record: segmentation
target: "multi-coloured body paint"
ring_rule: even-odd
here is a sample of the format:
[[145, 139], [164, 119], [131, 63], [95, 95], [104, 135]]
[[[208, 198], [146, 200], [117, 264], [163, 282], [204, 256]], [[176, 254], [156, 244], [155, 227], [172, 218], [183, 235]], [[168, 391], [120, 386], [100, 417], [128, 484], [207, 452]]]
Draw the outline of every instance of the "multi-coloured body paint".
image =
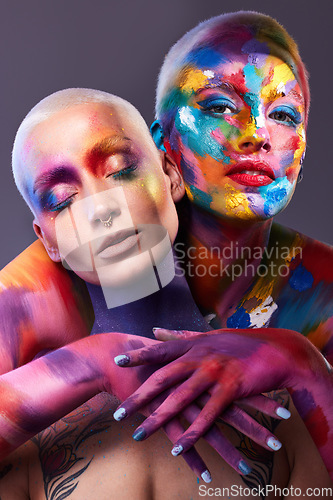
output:
[[177, 348], [170, 341], [165, 345], [159, 345], [123, 353], [114, 360], [121, 366], [131, 367], [168, 360], [170, 362], [177, 359], [177, 364], [172, 363], [162, 368], [142, 385], [117, 411], [122, 418], [135, 413], [141, 407], [145, 405], [164, 389], [170, 386], [170, 380], [180, 385], [153, 414], [135, 431], [141, 436], [148, 437], [192, 400], [200, 396], [203, 390], [209, 391], [211, 395], [200, 415], [177, 442], [171, 453], [178, 455], [192, 446], [209, 428], [212, 423], [219, 417], [232, 401], [263, 392], [271, 391], [272, 387], [287, 388], [299, 413], [309, 429], [319, 426], [321, 432], [313, 432], [312, 436], [327, 468], [333, 478], [332, 444], [333, 440], [332, 428], [333, 424], [332, 404], [333, 384], [333, 369], [315, 347], [297, 332], [279, 329], [265, 329], [230, 331], [217, 330], [192, 339], [198, 332], [172, 332], [162, 329], [156, 329], [158, 339], [179, 340]]
[[[118, 295], [133, 285], [133, 278], [145, 271], [146, 262], [141, 258], [153, 253], [155, 267], [162, 270], [160, 283], [167, 278], [167, 255], [155, 251], [156, 228], [163, 229], [169, 239], [174, 240], [178, 224], [174, 203], [183, 189], [178, 170], [165, 155], [160, 156], [146, 128], [138, 128], [138, 123], [145, 126], [137, 111], [120, 99], [100, 93], [83, 89], [70, 89], [61, 92], [48, 98], [35, 108], [20, 127], [14, 147], [14, 170], [17, 181], [35, 215], [34, 228], [50, 257], [57, 262], [65, 258], [76, 273], [93, 284], [96, 319], [93, 332], [119, 331], [151, 332], [154, 322], [164, 321], [165, 311], [172, 312], [171, 325], [186, 324], [204, 332], [209, 328], [197, 309], [184, 282], [179, 290], [174, 280], [172, 289], [166, 289], [142, 302], [147, 293], [140, 296], [141, 300], [133, 305], [133, 298], [127, 297], [123, 304], [131, 303], [129, 308], [108, 312], [106, 292]], [[3, 452], [7, 452], [29, 436], [29, 429], [33, 432], [68, 410], [68, 404], [78, 405], [86, 391], [86, 399], [100, 389], [100, 376], [110, 390], [121, 398], [121, 391], [125, 389], [124, 397], [130, 394], [131, 385], [126, 389], [123, 379], [120, 392], [106, 381], [112, 376], [106, 372], [102, 361], [90, 360], [89, 349], [94, 341], [90, 338], [72, 347], [87, 355], [77, 358], [70, 348], [55, 352], [13, 372], [14, 386], [18, 385], [23, 402], [24, 397], [18, 382], [22, 376], [43, 376], [43, 363], [50, 363], [56, 379], [60, 378], [59, 384], [51, 377], [44, 377], [45, 391], [41, 388], [36, 398], [45, 397], [45, 410], [39, 405], [40, 420], [33, 422], [37, 409], [29, 414], [30, 406], [16, 401], [14, 412], [4, 417]], [[243, 474], [250, 470], [238, 452], [228, 446], [228, 462]], [[200, 457], [192, 450], [186, 460], [198, 474], [208, 474]], [[224, 453], [219, 432], [213, 429], [206, 437], [219, 452]], [[49, 110], [55, 102], [56, 109], [41, 122], [36, 124], [34, 112], [39, 116], [41, 106]], [[71, 398], [71, 387], [62, 402], [57, 396], [75, 383], [80, 385], [76, 398]], [[22, 431], [20, 422], [15, 426], [12, 418], [18, 411], [25, 427]], [[168, 426], [169, 436], [179, 435], [176, 423]], [[142, 370], [142, 382], [154, 370], [153, 366]], [[59, 407], [51, 413], [48, 403], [56, 401]], [[187, 418], [192, 422], [193, 412], [190, 406], [186, 411]], [[102, 357], [106, 355], [97, 340], [96, 348]], [[131, 241], [139, 239], [139, 250]], [[31, 118], [33, 123], [31, 130], [26, 124]], [[128, 233], [128, 224], [137, 231]], [[4, 385], [9, 384], [11, 377], [5, 377]], [[115, 336], [109, 336], [108, 341], [112, 342]], [[269, 439], [275, 442], [275, 437], [270, 435]], [[46, 398], [47, 387], [51, 393]], [[245, 429], [240, 422], [238, 429]], [[26, 409], [29, 415], [23, 418]], [[4, 437], [9, 432], [9, 441]], [[89, 100], [82, 104], [82, 98]], [[5, 398], [9, 393], [4, 389]]]
[[[211, 202], [209, 198], [211, 195], [212, 199], [214, 193], [209, 192], [205, 193], [200, 184], [196, 187], [193, 183], [193, 188], [189, 190], [189, 182], [186, 178], [186, 185], [189, 195], [193, 202], [197, 201], [194, 194], [198, 194], [197, 199], [200, 207], [206, 209], [207, 206], [214, 209], [212, 211], [208, 211], [211, 215], [215, 214], [216, 208], [220, 210], [221, 206], [225, 213], [226, 219], [230, 218], [234, 221], [229, 228], [226, 228], [226, 232], [232, 233], [233, 225], [236, 227], [239, 222], [251, 220], [256, 220], [257, 217], [262, 220], [268, 220], [277, 211], [281, 208], [281, 198], [286, 202], [290, 197], [292, 193], [293, 185], [290, 192], [285, 192], [284, 185], [280, 190], [280, 186], [276, 192], [261, 192], [260, 189], [267, 182], [271, 185], [271, 182], [267, 180], [267, 177], [275, 183], [280, 168], [285, 170], [283, 175], [292, 186], [297, 176], [297, 170], [300, 166], [296, 164], [296, 155], [293, 156], [293, 160], [289, 166], [293, 166], [292, 175], [288, 178], [286, 166], [282, 160], [283, 155], [287, 156], [287, 153], [293, 149], [301, 151], [302, 142], [303, 138], [298, 136], [298, 140], [295, 136], [297, 146], [291, 144], [284, 152], [278, 153], [276, 159], [278, 160], [274, 165], [273, 173], [267, 168], [268, 166], [266, 162], [259, 162], [254, 165], [253, 164], [243, 163], [240, 165], [235, 164], [235, 168], [244, 167], [245, 171], [238, 172], [240, 171], [229, 172], [232, 176], [236, 176], [235, 179], [241, 180], [248, 184], [243, 192], [239, 187], [235, 195], [233, 191], [234, 187], [232, 186], [231, 192], [231, 196], [229, 196], [230, 203], [224, 203], [216, 197], [216, 206], [212, 206]], [[247, 100], [243, 99], [246, 113], [245, 120], [246, 127], [242, 130], [253, 131], [253, 124], [257, 132], [260, 128], [260, 119], [262, 116], [260, 106], [256, 106], [251, 100], [252, 96], [248, 95]], [[268, 239], [270, 226], [270, 223], [264, 225], [265, 231], [256, 231], [257, 239], [253, 238], [252, 244], [258, 244], [258, 240], [261, 246], [265, 245]], [[290, 125], [284, 125], [280, 123], [285, 121], [287, 115], [286, 110], [280, 112], [280, 110], [274, 110], [274, 116], [270, 116], [274, 123], [274, 126], [286, 127]], [[269, 152], [268, 144], [264, 134], [261, 136], [255, 137], [256, 141], [254, 141], [258, 147], [262, 148], [264, 151]], [[226, 135], [221, 138], [221, 136], [218, 131], [215, 134], [220, 142], [215, 141], [220, 150], [222, 149], [222, 141], [227, 140], [236, 140], [236, 133], [235, 137]], [[243, 295], [240, 291], [244, 292], [244, 282], [242, 287], [241, 287], [232, 294], [232, 298], [233, 304], [238, 303]], [[262, 106], [266, 98], [265, 94], [266, 86], [262, 74], [261, 77], [261, 90]], [[251, 65], [258, 69], [257, 64], [252, 56], [254, 54], [256, 54], [255, 50], [251, 50], [247, 52], [250, 59], [253, 59]], [[182, 125], [186, 125], [186, 121], [191, 123], [192, 118], [187, 116], [185, 111], [180, 118], [183, 120]], [[175, 151], [169, 150], [169, 152], [173, 153], [176, 159], [181, 160], [181, 154], [180, 150], [176, 148]], [[273, 68], [274, 66], [272, 58], [276, 57], [270, 55], [267, 59], [268, 63], [272, 64], [273, 66], [266, 66], [265, 70], [269, 71], [269, 68]], [[214, 79], [215, 77], [209, 69], [206, 75], [205, 73], [205, 82], [207, 79]], [[284, 133], [286, 135], [296, 136], [295, 135], [295, 131], [290, 126], [290, 131], [288, 128]], [[295, 113], [295, 109], [293, 107], [294, 115], [293, 113], [294, 118], [288, 118], [296, 124], [296, 120], [299, 116]], [[226, 119], [226, 123], [236, 131], [237, 127], [237, 123], [229, 123]], [[248, 194], [251, 190], [255, 192], [254, 201], [250, 198]], [[221, 227], [219, 224], [215, 224], [212, 216], [213, 225], [215, 225], [214, 229], [219, 231]], [[206, 156], [202, 156], [202, 161], [206, 159], [210, 162], [209, 154], [206, 153]], [[251, 141], [246, 141], [241, 144], [241, 146], [247, 148], [247, 143], [251, 143]], [[249, 75], [245, 84], [250, 85], [251, 75]], [[202, 290], [206, 296], [213, 294], [206, 293], [206, 289], [203, 285]], [[217, 150], [212, 152], [212, 158], [214, 154], [220, 154], [219, 150], [215, 148]], [[235, 228], [234, 236], [241, 234]], [[225, 307], [218, 311], [222, 314], [225, 312]], [[221, 114], [221, 107], [218, 106], [217, 112]], [[205, 138], [203, 134], [202, 139], [204, 147], [205, 145]], [[222, 106], [223, 111], [223, 115], [225, 111], [225, 102]], [[247, 63], [243, 61], [240, 61], [245, 67]], [[247, 242], [248, 234], [243, 239]], [[195, 153], [195, 149], [200, 146], [196, 146], [192, 148]], [[211, 304], [213, 304], [215, 309], [215, 301], [211, 301]], [[165, 143], [166, 147], [168, 146], [168, 138]], [[245, 291], [248, 287], [249, 283], [246, 283]], [[238, 93], [238, 97], [242, 98], [241, 93]], [[270, 176], [274, 175], [276, 178], [272, 179]], [[201, 306], [201, 299], [197, 301]], [[248, 175], [247, 171], [252, 172], [252, 174]], [[256, 212], [256, 207], [258, 207], [258, 215]], [[253, 170], [255, 166], [255, 174], [253, 174]], [[188, 169], [188, 175], [190, 175], [190, 169]], [[223, 290], [223, 287], [219, 287], [219, 290]], [[264, 170], [266, 175], [261, 174]], [[178, 102], [175, 101], [177, 106], [179, 107]], [[224, 162], [228, 161], [227, 156]], [[196, 109], [201, 109], [198, 105]], [[254, 177], [259, 177], [256, 181]], [[265, 301], [265, 308], [267, 304], [267, 301]], [[219, 52], [218, 54], [219, 58], [221, 56]], [[293, 98], [297, 97], [296, 93]], [[194, 162], [194, 166], [198, 166]], [[242, 175], [242, 179], [238, 178]], [[289, 79], [288, 81], [284, 83], [289, 83]], [[297, 92], [298, 96], [299, 98], [299, 92]], [[233, 208], [234, 213], [231, 212]], [[259, 186], [254, 183], [260, 184]], [[249, 42], [249, 39], [245, 40]], [[268, 73], [267, 77], [270, 77]], [[306, 102], [304, 104], [306, 108]], [[287, 111], [291, 113], [291, 110]], [[215, 130], [219, 127], [215, 127]], [[212, 142], [211, 138], [209, 142]], [[247, 150], [245, 151], [249, 152], [251, 151]], [[251, 176], [251, 179], [247, 178]], [[293, 181], [291, 183], [289, 179]], [[251, 210], [248, 210], [249, 206]], [[178, 162], [181, 164], [181, 161]], [[172, 133], [170, 135], [171, 138]], [[198, 193], [196, 191], [198, 189]]]
[[40, 241], [36, 241], [9, 264], [0, 273], [0, 290], [1, 321], [0, 350], [1, 355], [0, 368], [0, 373], [5, 373], [26, 363], [39, 354], [62, 346], [88, 335], [94, 320], [93, 311], [85, 284], [73, 273], [68, 273], [63, 266], [58, 265], [51, 261]]

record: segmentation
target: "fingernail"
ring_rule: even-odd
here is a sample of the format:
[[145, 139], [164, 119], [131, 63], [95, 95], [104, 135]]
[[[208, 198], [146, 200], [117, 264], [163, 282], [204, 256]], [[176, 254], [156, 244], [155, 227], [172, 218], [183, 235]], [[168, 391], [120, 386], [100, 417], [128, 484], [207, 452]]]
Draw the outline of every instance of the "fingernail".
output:
[[120, 408], [114, 412], [113, 416], [115, 420], [119, 421], [126, 417], [127, 415], [125, 408]]
[[119, 366], [125, 366], [130, 362], [130, 358], [126, 355], [119, 355], [114, 358], [114, 362]]
[[134, 440], [139, 441], [143, 440], [146, 435], [146, 431], [144, 429], [140, 429], [140, 428], [134, 432], [132, 436]]
[[241, 473], [245, 475], [249, 474], [252, 470], [252, 468], [243, 460], [242, 460], [238, 463], [238, 467]]
[[205, 481], [203, 482], [209, 483], [213, 480], [212, 479], [210, 472], [207, 470], [206, 470], [201, 474], [201, 478]]
[[275, 451], [279, 450], [282, 446], [281, 442], [276, 439], [272, 437], [270, 437], [266, 442], [269, 447], [273, 450]]
[[286, 419], [290, 418], [291, 414], [290, 411], [283, 407], [279, 407], [278, 409], [277, 407], [276, 413], [278, 416], [284, 419]]
[[154, 334], [155, 332], [155, 331], [163, 329], [160, 327], [153, 327], [152, 331], [153, 331]]
[[178, 456], [183, 450], [183, 449], [182, 445], [177, 445], [172, 448], [171, 452], [173, 456]]

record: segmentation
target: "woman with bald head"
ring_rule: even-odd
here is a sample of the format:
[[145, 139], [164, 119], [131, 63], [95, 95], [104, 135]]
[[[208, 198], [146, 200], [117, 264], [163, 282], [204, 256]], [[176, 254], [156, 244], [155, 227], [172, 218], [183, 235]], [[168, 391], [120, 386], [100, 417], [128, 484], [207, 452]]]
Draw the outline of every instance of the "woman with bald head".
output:
[[[161, 74], [157, 106], [159, 123], [153, 127], [153, 134], [159, 146], [167, 150], [181, 168], [184, 176], [187, 199], [185, 203], [183, 225], [186, 229], [180, 248], [186, 252], [183, 264], [193, 295], [203, 314], [208, 314], [213, 328], [256, 328], [264, 326], [293, 329], [308, 335], [325, 352], [329, 352], [332, 311], [332, 284], [326, 264], [331, 262], [332, 254], [329, 248], [293, 231], [272, 224], [272, 217], [289, 202], [300, 174], [305, 150], [305, 130], [309, 101], [306, 76], [294, 42], [278, 24], [266, 16], [249, 12], [216, 18], [200, 25], [178, 42], [167, 58]], [[35, 342], [21, 323], [16, 329], [20, 339], [4, 370], [25, 362], [43, 348], [59, 346], [63, 342], [58, 323], [47, 328], [48, 337], [38, 328], [36, 304], [48, 304], [52, 295], [60, 306], [63, 297], [72, 295], [68, 286], [63, 287], [62, 299], [49, 284], [56, 274], [50, 273], [39, 282], [30, 280], [28, 297], [23, 304], [34, 330]], [[328, 449], [331, 436], [328, 415], [314, 415], [312, 402], [301, 413], [307, 424], [316, 418], [325, 420], [325, 426], [317, 426], [312, 432], [319, 437], [316, 441]], [[78, 338], [85, 333], [69, 320], [71, 312], [67, 304], [62, 316], [67, 336], [64, 342]], [[7, 269], [7, 291], [17, 295], [22, 292], [16, 278], [15, 287]], [[153, 422], [148, 420], [143, 428], [148, 436], [163, 421], [160, 417]], [[218, 396], [214, 401], [213, 421], [222, 408]], [[129, 415], [136, 407], [131, 401], [122, 405]], [[178, 443], [178, 451], [191, 445], [191, 440], [185, 439]], [[209, 354], [197, 364], [210, 366], [212, 360]], [[202, 421], [193, 434], [195, 440], [204, 430]], [[150, 361], [159, 361], [159, 353], [152, 352]], [[12, 332], [12, 322], [8, 319], [4, 328]], [[281, 332], [281, 349], [286, 343], [286, 337]], [[22, 257], [37, 261], [31, 252]], [[200, 347], [200, 339], [195, 339], [191, 345]], [[198, 272], [189, 273], [189, 262]], [[258, 392], [267, 390], [265, 380]], [[137, 361], [132, 353], [128, 365]], [[320, 255], [320, 266], [314, 259], [314, 255]], [[172, 351], [174, 343], [162, 348]], [[296, 355], [289, 343], [291, 358]], [[305, 399], [299, 396], [300, 408]], [[279, 342], [279, 334], [275, 332], [275, 341]], [[77, 310], [75, 302], [69, 307]], [[142, 405], [146, 396], [143, 391]]]

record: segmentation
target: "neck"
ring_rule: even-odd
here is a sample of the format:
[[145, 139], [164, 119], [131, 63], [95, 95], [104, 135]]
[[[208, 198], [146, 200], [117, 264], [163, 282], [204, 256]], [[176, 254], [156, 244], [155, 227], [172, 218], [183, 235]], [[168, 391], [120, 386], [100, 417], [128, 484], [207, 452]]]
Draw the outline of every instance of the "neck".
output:
[[272, 220], [251, 222], [247, 221], [241, 221], [237, 223], [213, 215], [198, 209], [191, 204], [188, 211], [185, 240], [187, 249], [184, 261], [186, 276], [195, 301], [203, 311], [216, 311], [221, 318], [233, 306], [239, 301], [253, 280], [264, 255], [270, 235]]
[[91, 299], [95, 315], [95, 322], [91, 333], [94, 334], [108, 332], [121, 332], [145, 337], [154, 338], [152, 331], [153, 327], [161, 327], [169, 329], [181, 330], [184, 329], [204, 332], [210, 329], [196, 305], [189, 290], [188, 286], [184, 277], [176, 276], [168, 285], [154, 293], [136, 301], [113, 308], [108, 308], [105, 299], [103, 290], [101, 286], [86, 283]]

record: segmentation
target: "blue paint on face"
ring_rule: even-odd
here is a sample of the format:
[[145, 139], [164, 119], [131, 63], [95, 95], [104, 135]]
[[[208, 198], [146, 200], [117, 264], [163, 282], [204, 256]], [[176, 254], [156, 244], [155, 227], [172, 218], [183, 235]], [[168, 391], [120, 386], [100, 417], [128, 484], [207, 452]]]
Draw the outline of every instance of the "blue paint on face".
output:
[[228, 59], [219, 52], [209, 47], [201, 47], [194, 50], [189, 53], [185, 60], [186, 63], [194, 63], [197, 68], [202, 69], [211, 68], [219, 65], [220, 64], [228, 61]]
[[225, 156], [223, 152], [225, 149], [211, 134], [218, 126], [214, 117], [203, 114], [200, 109], [192, 108], [189, 105], [178, 110], [175, 119], [175, 127], [182, 137], [183, 143], [192, 151], [202, 158], [208, 155], [214, 159], [226, 163], [230, 163], [230, 158]]
[[210, 209], [210, 205], [213, 200], [211, 195], [208, 194], [204, 192], [196, 187], [190, 184], [189, 188], [191, 193], [193, 197], [193, 201], [208, 210]]
[[250, 325], [250, 316], [243, 307], [240, 307], [232, 316], [228, 318], [227, 323], [227, 327], [230, 328], [248, 328]]
[[260, 90], [263, 80], [262, 76], [259, 75], [257, 70], [255, 66], [251, 64], [248, 64], [244, 66], [243, 70], [244, 78], [245, 76], [246, 85], [249, 91], [254, 93], [257, 94]]
[[302, 292], [312, 287], [314, 279], [311, 273], [301, 264], [299, 264], [299, 265], [293, 272], [290, 278], [289, 279], [289, 284], [292, 288], [301, 292]]
[[264, 212], [266, 216], [274, 216], [286, 206], [286, 203], [291, 195], [293, 186], [286, 177], [282, 177], [277, 179], [272, 183], [266, 186], [259, 187], [259, 192], [264, 200]]

